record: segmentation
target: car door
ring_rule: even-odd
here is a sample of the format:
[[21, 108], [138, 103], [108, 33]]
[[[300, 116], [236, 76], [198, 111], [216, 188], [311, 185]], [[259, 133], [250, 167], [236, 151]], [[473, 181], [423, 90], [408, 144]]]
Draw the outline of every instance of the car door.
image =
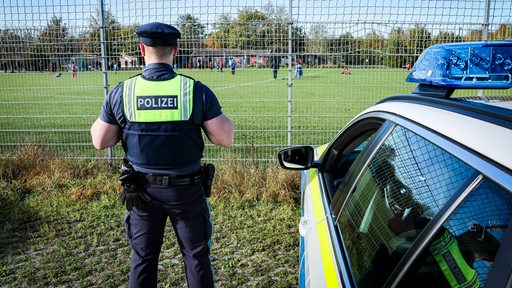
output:
[[[326, 192], [319, 177], [319, 171], [316, 169], [310, 169], [303, 172], [303, 180], [304, 184], [302, 196], [302, 213], [299, 225], [300, 239], [299, 281], [300, 287], [341, 287], [339, 272], [337, 268], [336, 258], [334, 255], [334, 247], [332, 241], [332, 229], [331, 212]], [[319, 153], [322, 153], [325, 148], [320, 146]]]
[[300, 287], [348, 287], [352, 284], [345, 282], [349, 278], [346, 274], [347, 270], [341, 267], [345, 266], [342, 261], [339, 237], [333, 221], [332, 206], [332, 198], [334, 190], [334, 185], [339, 185], [343, 180], [349, 168], [357, 158], [382, 125], [383, 121], [376, 119], [367, 119], [363, 121], [355, 122], [347, 126], [329, 146], [322, 146], [317, 149], [317, 156], [319, 156], [320, 167], [303, 171], [302, 215], [299, 226], [300, 236], [300, 259], [299, 266], [300, 280]]
[[[480, 254], [492, 255], [492, 259], [499, 258], [499, 251], [507, 251], [500, 244], [508, 228], [512, 205], [510, 191], [501, 189], [476, 168], [481, 162], [483, 167], [491, 167], [467, 151], [439, 135], [406, 120], [390, 115], [387, 122], [391, 128], [385, 130], [387, 135], [373, 137], [348, 169], [339, 185], [333, 184], [332, 212], [335, 230], [339, 236], [340, 265], [345, 269], [346, 283], [359, 287], [449, 287], [454, 281], [442, 270], [448, 265], [433, 253], [432, 249], [442, 236], [451, 239], [466, 251], [451, 255], [458, 267], [466, 272], [466, 281], [477, 281], [484, 284], [491, 273], [492, 262], [487, 259], [467, 260], [464, 254], [480, 250], [473, 244], [467, 244], [467, 232], [475, 230], [484, 235], [492, 247], [484, 249]], [[503, 207], [497, 212], [479, 205], [461, 205], [461, 203], [475, 203], [475, 198], [479, 204], [492, 194], [492, 207]], [[324, 169], [324, 179], [329, 179], [337, 165], [333, 164]], [[481, 192], [471, 197], [473, 190]], [[500, 173], [492, 170], [488, 175]]]

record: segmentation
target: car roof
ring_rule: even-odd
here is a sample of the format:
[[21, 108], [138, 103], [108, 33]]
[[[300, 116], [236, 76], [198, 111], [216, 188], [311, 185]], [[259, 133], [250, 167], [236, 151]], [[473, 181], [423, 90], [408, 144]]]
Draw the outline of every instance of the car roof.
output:
[[512, 101], [500, 102], [493, 102], [492, 105], [452, 99], [439, 99], [432, 97], [413, 95], [402, 95], [398, 97], [391, 97], [380, 102], [364, 111], [360, 115], [375, 111], [391, 113], [418, 123], [482, 155], [507, 168], [512, 170], [512, 154], [510, 146], [512, 142]]

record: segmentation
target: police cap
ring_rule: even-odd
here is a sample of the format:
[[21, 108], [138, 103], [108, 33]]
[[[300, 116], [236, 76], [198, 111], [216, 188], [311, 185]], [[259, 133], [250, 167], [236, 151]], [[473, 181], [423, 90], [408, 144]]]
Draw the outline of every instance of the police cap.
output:
[[153, 22], [146, 24], [142, 25], [136, 29], [136, 33], [140, 38], [140, 43], [150, 46], [172, 46], [177, 45], [177, 39], [181, 38], [181, 33], [174, 27], [170, 25], [158, 22]]

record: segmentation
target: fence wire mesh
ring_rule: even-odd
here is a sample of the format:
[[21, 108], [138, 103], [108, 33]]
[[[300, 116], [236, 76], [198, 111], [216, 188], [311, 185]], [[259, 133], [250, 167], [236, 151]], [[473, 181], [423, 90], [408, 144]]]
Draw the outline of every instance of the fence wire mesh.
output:
[[[110, 158], [106, 151], [95, 151], [91, 144], [89, 128], [98, 115], [105, 93], [117, 84], [140, 72], [144, 65], [134, 31], [138, 25], [156, 21], [169, 23], [179, 28], [182, 33], [179, 53], [175, 62], [178, 73], [188, 75], [210, 86], [220, 100], [224, 111], [234, 122], [236, 129], [234, 147], [228, 150], [207, 145], [205, 159], [234, 159], [273, 160], [278, 149], [290, 145], [308, 144], [317, 145], [330, 141], [344, 124], [359, 112], [386, 96], [411, 92], [414, 86], [404, 81], [408, 69], [426, 47], [436, 43], [512, 39], [512, 4], [509, 0], [421, 1], [334, 1], [324, 0], [302, 1], [278, 1], [223, 0], [209, 1], [188, 0], [166, 1], [75, 0], [31, 1], [4, 0], [0, 10], [0, 122], [0, 154], [6, 155], [29, 143], [51, 147], [67, 158]], [[275, 79], [269, 65], [274, 61], [280, 65]], [[298, 62], [303, 65], [303, 76], [297, 79], [295, 71]], [[490, 91], [493, 96], [510, 95], [511, 91]], [[123, 154], [118, 145], [113, 150], [115, 158]], [[233, 60], [238, 64], [234, 75], [231, 71], [230, 64]]]

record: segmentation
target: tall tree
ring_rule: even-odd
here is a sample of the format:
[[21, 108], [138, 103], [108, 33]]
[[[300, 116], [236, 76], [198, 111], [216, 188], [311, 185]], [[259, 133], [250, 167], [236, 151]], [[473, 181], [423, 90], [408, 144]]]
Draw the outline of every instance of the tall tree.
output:
[[267, 40], [271, 37], [268, 30], [269, 20], [266, 14], [256, 9], [251, 8], [247, 8], [240, 11], [237, 19], [233, 20], [233, 26], [231, 30], [230, 48], [239, 49], [261, 49], [268, 48], [267, 44], [268, 44]]
[[35, 53], [39, 55], [42, 58], [50, 59], [52, 61], [51, 59], [57, 59], [67, 57], [68, 49], [68, 40], [69, 34], [68, 29], [63, 23], [62, 17], [53, 16], [49, 21], [47, 26], [44, 28], [36, 39]]
[[463, 39], [468, 42], [477, 41], [481, 41], [482, 39], [483, 32], [482, 29], [473, 29], [475, 30], [470, 30], [464, 35]]
[[327, 58], [329, 43], [329, 39], [330, 35], [328, 33], [327, 26], [323, 24], [317, 23], [311, 26], [308, 34], [306, 40], [306, 52], [313, 55], [308, 58], [307, 64], [312, 65], [321, 65], [327, 62]]
[[288, 53], [289, 21], [287, 12], [284, 7], [274, 7], [270, 2], [263, 7], [263, 12], [267, 17], [267, 24], [265, 25], [263, 37], [267, 40], [261, 44], [265, 46], [260, 49], [268, 47], [275, 53]]
[[306, 51], [306, 34], [303, 27], [294, 25], [292, 27], [292, 51], [296, 52], [297, 53], [305, 53]]
[[2, 70], [14, 71], [24, 68], [28, 62], [28, 58], [31, 57], [28, 52], [30, 48], [26, 43], [33, 43], [34, 39], [32, 35], [26, 31], [17, 31], [10, 29], [0, 29], [0, 43], [3, 43], [0, 46], [0, 61], [3, 66]]
[[364, 36], [361, 43], [363, 44], [361, 51], [363, 52], [362, 56], [364, 57], [364, 65], [380, 65], [384, 64], [385, 40], [383, 36], [376, 31], [372, 31]]
[[406, 51], [406, 44], [407, 46], [406, 38], [406, 34], [404, 30], [400, 28], [395, 28], [390, 32], [389, 38], [387, 42], [386, 53], [385, 65], [392, 67], [399, 68], [404, 66], [412, 60], [407, 58]]
[[495, 40], [499, 40], [512, 39], [512, 25], [508, 24], [500, 24], [498, 29], [493, 33], [492, 34], [491, 39]]
[[223, 14], [219, 16], [219, 17], [216, 23], [213, 24], [214, 32], [210, 33], [205, 40], [205, 46], [209, 48], [213, 48], [217, 49], [222, 48], [227, 48], [229, 44], [229, 39], [232, 27], [232, 22], [231, 17], [227, 14]]
[[138, 56], [139, 54], [139, 40], [135, 33], [135, 31], [137, 27], [136, 25], [130, 25], [132, 26], [121, 27], [119, 34], [124, 44], [121, 48], [121, 52], [123, 55]]
[[428, 47], [432, 44], [432, 36], [431, 32], [427, 30], [425, 26], [416, 26], [408, 31], [407, 40], [407, 45], [408, 49], [407, 54], [408, 54], [416, 58]]
[[449, 32], [441, 31], [432, 39], [432, 45], [436, 44], [447, 43], [461, 42], [463, 39], [461, 38], [463, 37], [456, 34], [452, 31]]
[[351, 33], [347, 32], [338, 37], [336, 43], [337, 46], [336, 53], [339, 53], [340, 57], [340, 60], [341, 64], [350, 64], [355, 63], [354, 58], [354, 52], [356, 49], [356, 41], [354, 37]]
[[201, 24], [198, 18], [193, 16], [189, 14], [178, 15], [178, 29], [180, 30], [181, 34], [180, 46], [184, 49], [195, 49], [204, 47], [205, 31], [205, 25]]
[[309, 34], [307, 38], [307, 52], [315, 54], [323, 54], [327, 52], [328, 41], [327, 39], [328, 31], [326, 26], [322, 24], [313, 24], [310, 29]]
[[[106, 50], [107, 57], [109, 62], [113, 61], [117, 61], [117, 57], [121, 56], [121, 52], [123, 49], [124, 42], [121, 36], [121, 25], [111, 12], [105, 9], [103, 16], [105, 26]], [[101, 23], [102, 15], [98, 9], [96, 15], [93, 15], [89, 20], [90, 22], [91, 32], [89, 36], [89, 39], [87, 51], [97, 56], [101, 55], [101, 40], [100, 35]]]
[[[213, 26], [214, 31], [210, 33], [205, 41], [205, 45], [210, 48], [226, 48], [239, 49], [262, 50], [270, 50], [277, 53], [288, 53], [289, 23], [285, 7], [274, 7], [270, 2], [263, 7], [263, 11], [251, 8], [242, 9], [233, 21], [228, 14], [222, 14]], [[301, 52], [305, 52], [305, 34], [302, 27], [292, 26], [292, 51]]]

